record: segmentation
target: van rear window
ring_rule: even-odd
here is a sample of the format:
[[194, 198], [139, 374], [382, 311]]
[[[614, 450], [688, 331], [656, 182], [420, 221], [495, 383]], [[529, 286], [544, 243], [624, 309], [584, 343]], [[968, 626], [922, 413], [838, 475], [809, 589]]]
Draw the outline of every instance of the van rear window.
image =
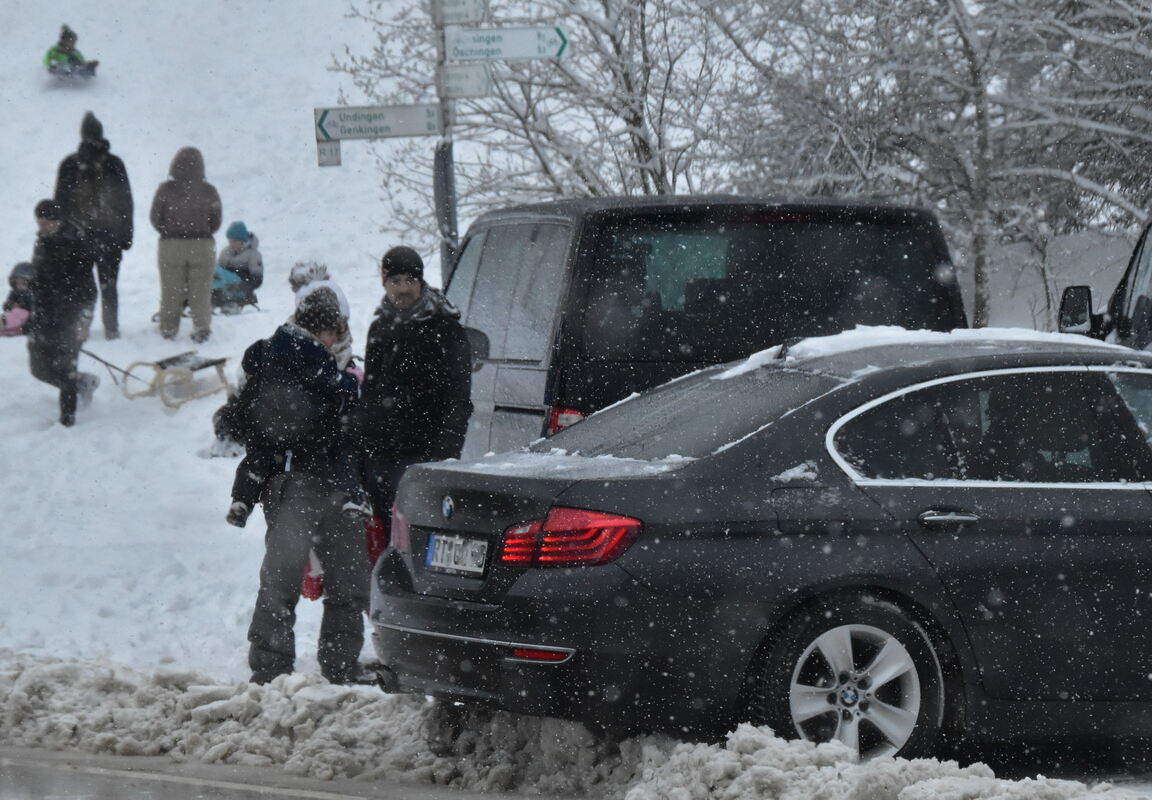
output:
[[789, 213], [750, 212], [738, 216], [686, 214], [623, 220], [605, 227], [588, 275], [584, 351], [593, 360], [719, 362], [735, 359], [792, 337], [830, 334], [860, 324], [948, 330], [963, 324], [960, 310], [954, 306], [954, 275], [944, 256], [938, 232], [922, 219], [869, 219]]

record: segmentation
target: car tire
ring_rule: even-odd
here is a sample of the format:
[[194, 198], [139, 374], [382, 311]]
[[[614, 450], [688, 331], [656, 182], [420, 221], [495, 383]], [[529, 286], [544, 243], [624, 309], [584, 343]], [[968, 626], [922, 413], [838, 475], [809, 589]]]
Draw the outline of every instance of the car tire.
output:
[[759, 682], [755, 686], [753, 701], [754, 718], [771, 726], [778, 736], [824, 742], [837, 739], [856, 752], [861, 760], [888, 755], [911, 757], [933, 754], [946, 726], [947, 698], [945, 677], [937, 650], [925, 629], [895, 604], [869, 596], [857, 595], [822, 599], [792, 616], [768, 646]]

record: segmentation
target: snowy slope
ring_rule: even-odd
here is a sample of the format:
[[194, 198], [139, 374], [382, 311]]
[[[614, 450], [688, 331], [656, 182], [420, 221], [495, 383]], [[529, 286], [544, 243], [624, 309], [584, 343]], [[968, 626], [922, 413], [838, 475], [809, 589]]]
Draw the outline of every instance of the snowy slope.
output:
[[[997, 781], [982, 765], [966, 770], [933, 761], [851, 766], [838, 748], [781, 743], [762, 730], [742, 729], [724, 746], [680, 746], [668, 740], [632, 740], [615, 749], [596, 745], [579, 725], [488, 714], [474, 720], [474, 729], [447, 758], [430, 754], [420, 731], [428, 711], [422, 700], [328, 686], [318, 677], [314, 651], [320, 606], [302, 601], [298, 621], [299, 673], [262, 688], [246, 685], [246, 633], [262, 550], [262, 518], [258, 513], [242, 532], [223, 523], [235, 460], [200, 457], [211, 441], [210, 416], [220, 399], [200, 400], [170, 413], [155, 399], [126, 400], [100, 365], [84, 357], [81, 367], [102, 374], [103, 384], [73, 430], [56, 424], [55, 392], [29, 377], [23, 340], [0, 338], [0, 429], [4, 522], [0, 530], [0, 743], [124, 753], [169, 753], [175, 758], [273, 765], [303, 774], [434, 781], [478, 788], [518, 788], [632, 798], [807, 797], [820, 785], [824, 797], [903, 797], [1078, 797], [1082, 784], [1041, 781], [1030, 784]], [[387, 223], [367, 145], [345, 142], [342, 168], [317, 168], [311, 108], [334, 104], [345, 83], [325, 67], [345, 42], [367, 50], [371, 31], [344, 18], [339, 0], [204, 0], [186, 5], [135, 0], [38, 3], [10, 0], [0, 18], [0, 219], [0, 270], [29, 257], [34, 236], [31, 208], [52, 191], [56, 165], [77, 146], [80, 118], [92, 109], [128, 168], [136, 199], [136, 242], [121, 267], [121, 341], [105, 342], [98, 323], [88, 349], [121, 366], [192, 349], [186, 325], [177, 344], [161, 341], [149, 319], [158, 305], [155, 234], [146, 220], [151, 197], [179, 146], [195, 145], [205, 153], [208, 175], [223, 197], [225, 222], [242, 218], [260, 237], [268, 273], [259, 311], [217, 319], [204, 355], [229, 357], [233, 370], [246, 344], [271, 332], [292, 308], [285, 277], [294, 260], [326, 260], [351, 299], [353, 336], [361, 343], [379, 294], [375, 260], [396, 241], [378, 229]], [[80, 90], [50, 86], [38, 63], [64, 21], [80, 32], [79, 49], [102, 62], [98, 81]], [[427, 254], [433, 243], [409, 242]]]

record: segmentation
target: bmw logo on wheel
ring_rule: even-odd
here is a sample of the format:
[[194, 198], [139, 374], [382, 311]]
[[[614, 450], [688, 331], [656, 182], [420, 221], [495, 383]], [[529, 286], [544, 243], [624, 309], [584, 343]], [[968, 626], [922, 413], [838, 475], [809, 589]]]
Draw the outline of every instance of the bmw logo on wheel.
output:
[[444, 518], [449, 519], [453, 516], [455, 508], [454, 501], [449, 495], [445, 495], [442, 500], [441, 508]]

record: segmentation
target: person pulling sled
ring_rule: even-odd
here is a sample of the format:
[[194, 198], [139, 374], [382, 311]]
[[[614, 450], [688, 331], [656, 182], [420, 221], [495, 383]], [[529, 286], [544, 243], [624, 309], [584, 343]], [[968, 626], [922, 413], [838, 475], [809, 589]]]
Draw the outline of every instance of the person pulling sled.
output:
[[60, 37], [57, 43], [48, 50], [44, 58], [44, 63], [50, 73], [61, 80], [78, 79], [86, 79], [94, 77], [99, 62], [95, 60], [87, 61], [75, 46], [78, 38], [76, 33], [66, 24], [61, 27]]

